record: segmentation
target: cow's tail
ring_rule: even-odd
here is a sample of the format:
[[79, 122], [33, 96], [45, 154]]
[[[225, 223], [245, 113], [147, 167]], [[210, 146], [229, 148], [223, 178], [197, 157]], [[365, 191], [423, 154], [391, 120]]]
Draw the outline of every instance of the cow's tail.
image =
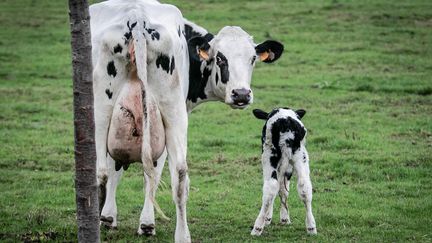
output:
[[142, 156], [144, 172], [148, 176], [149, 180], [148, 181], [150, 190], [149, 197], [153, 204], [156, 210], [164, 219], [169, 220], [169, 219], [163, 212], [159, 206], [155, 199], [156, 179], [156, 174], [153, 163], [151, 154], [152, 154], [150, 143], [150, 119], [148, 118], [149, 110], [149, 106], [146, 104], [149, 104], [149, 95], [145, 94], [148, 90], [147, 69], [147, 45], [145, 36], [143, 35], [144, 31], [144, 22], [142, 18], [137, 18], [137, 20], [142, 20], [137, 22], [136, 28], [133, 28], [132, 33], [135, 51], [135, 58], [137, 70], [138, 77], [142, 83], [141, 87], [142, 97], [142, 102], [144, 115], [143, 119], [143, 123], [142, 150]]

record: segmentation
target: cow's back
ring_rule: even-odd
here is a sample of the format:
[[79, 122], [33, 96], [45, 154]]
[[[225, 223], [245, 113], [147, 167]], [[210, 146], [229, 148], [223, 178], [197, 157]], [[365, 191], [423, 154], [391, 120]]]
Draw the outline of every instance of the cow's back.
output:
[[[182, 34], [184, 31], [184, 20], [182, 14], [175, 6], [167, 4], [162, 4], [153, 0], [112, 0], [92, 5], [90, 8], [92, 37], [93, 59], [93, 66], [97, 68], [99, 62], [105, 62], [110, 58], [118, 59], [119, 65], [127, 65], [128, 58], [127, 47], [132, 28], [140, 27], [147, 41], [147, 62], [149, 66], [153, 64], [157, 65], [158, 58], [162, 56], [169, 59], [168, 65], [159, 65], [158, 67], [168, 71], [172, 75], [174, 69], [180, 81], [181, 85], [186, 85], [183, 89], [187, 91], [187, 83], [189, 64], [187, 52], [187, 46], [185, 38]], [[158, 75], [148, 75], [150, 86], [154, 76], [158, 80]], [[159, 62], [165, 62], [162, 58]], [[122, 52], [118, 52], [121, 48]]]

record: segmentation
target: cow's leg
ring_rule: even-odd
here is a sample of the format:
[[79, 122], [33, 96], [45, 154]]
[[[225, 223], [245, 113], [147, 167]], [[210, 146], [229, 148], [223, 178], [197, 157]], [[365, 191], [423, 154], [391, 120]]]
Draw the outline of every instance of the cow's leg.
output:
[[284, 174], [280, 181], [280, 187], [279, 194], [281, 202], [280, 213], [280, 223], [283, 224], [291, 224], [289, 213], [288, 204], [287, 199], [288, 201], [289, 191], [290, 181], [292, 174], [292, 167], [293, 166], [289, 165], [290, 169], [287, 170]]
[[115, 161], [108, 154], [107, 158], [108, 168], [108, 179], [106, 185], [106, 198], [105, 203], [101, 212], [101, 218], [100, 216], [101, 224], [109, 228], [117, 228], [117, 215], [116, 194], [116, 190], [123, 172], [123, 167], [118, 171], [115, 170]]
[[[146, 235], [148, 236], [156, 234], [155, 229], [155, 222], [154, 207], [152, 202], [149, 198], [150, 192], [150, 188], [149, 177], [145, 174], [145, 184], [146, 182], [145, 191], [146, 189], [145, 196], [145, 200], [143, 209], [141, 213], [140, 220], [140, 226], [138, 230], [138, 235]], [[156, 174], [155, 189], [154, 187], [155, 192], [156, 192], [161, 176], [164, 166], [167, 155], [166, 150], [165, 150], [159, 159], [155, 162], [156, 167], [155, 168]]]
[[279, 183], [277, 179], [277, 171], [270, 166], [270, 161], [266, 161], [268, 162], [263, 162], [263, 169], [264, 183], [263, 187], [262, 206], [259, 214], [255, 222], [253, 230], [251, 231], [251, 235], [260, 236], [263, 231], [269, 212], [273, 207], [274, 200], [276, 196], [279, 189]]
[[[298, 175], [297, 188], [300, 199], [302, 200], [305, 206], [306, 210], [306, 218], [305, 220], [307, 232], [310, 234], [317, 234], [316, 224], [314, 217], [312, 213], [312, 184], [310, 179], [309, 164], [308, 158], [306, 149], [304, 153], [297, 153], [293, 160], [294, 162], [294, 167]], [[305, 154], [305, 156], [302, 155]]]
[[169, 169], [170, 169], [173, 200], [176, 206], [176, 220], [175, 242], [191, 242], [190, 232], [187, 224], [186, 205], [189, 189], [189, 185], [188, 168], [186, 160], [187, 138], [187, 128], [188, 122], [187, 117], [186, 106], [184, 102], [182, 102], [175, 105], [166, 107], [162, 111], [166, 133], [166, 146], [168, 154]]

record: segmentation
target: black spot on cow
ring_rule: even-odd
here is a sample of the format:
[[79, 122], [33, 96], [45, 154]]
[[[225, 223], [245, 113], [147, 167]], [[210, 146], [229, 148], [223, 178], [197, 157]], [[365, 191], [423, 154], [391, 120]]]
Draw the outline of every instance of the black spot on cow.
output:
[[198, 98], [202, 99], [206, 99], [208, 97], [207, 96], [204, 91], [208, 81], [208, 79], [211, 73], [211, 69], [209, 67], [205, 67], [203, 72], [201, 72], [201, 64], [202, 62], [193, 58], [190, 58], [189, 79], [190, 80], [188, 92], [187, 99], [193, 102], [197, 102]]
[[186, 40], [188, 40], [192, 38], [197, 36], [202, 37], [204, 37], [207, 41], [211, 41], [214, 37], [214, 35], [210, 33], [208, 33], [204, 35], [194, 30], [193, 27], [187, 24], [185, 24], [184, 27], [184, 33]]
[[118, 44], [114, 47], [113, 51], [114, 49], [114, 53], [121, 53], [123, 49], [121, 45], [119, 44]]
[[179, 25], [178, 28], [178, 36], [181, 37], [181, 29]]
[[307, 161], [306, 155], [307, 154], [303, 153], [303, 162], [306, 163]]
[[153, 161], [154, 168], [155, 167], [157, 167], [157, 160]]
[[112, 92], [108, 89], [106, 89], [105, 92], [109, 99], [111, 99], [113, 94], [113, 92]]
[[114, 61], [110, 61], [107, 66], [107, 72], [109, 76], [115, 77], [117, 75], [117, 71], [115, 65], [114, 66]]
[[277, 174], [275, 170], [274, 170], [271, 175], [272, 178], [277, 180]]
[[287, 180], [290, 180], [292, 176], [292, 172], [287, 172], [289, 171], [285, 172], [284, 176], [285, 176]]
[[167, 72], [168, 73], [172, 75], [173, 72], [175, 68], [175, 60], [174, 56], [171, 57], [171, 61], [169, 57], [163, 54], [160, 54], [156, 60], [156, 64], [157, 68], [161, 68]]
[[158, 40], [160, 39], [160, 35], [158, 31], [155, 29], [151, 28], [147, 28], [146, 26], [146, 22], [144, 20], [143, 25], [144, 23], [144, 28], [151, 37], [152, 40], [155, 41], [153, 40]]
[[127, 31], [124, 35], [125, 39], [125, 45], [128, 44], [128, 43], [132, 36], [132, 31], [135, 26], [136, 26], [137, 22], [135, 22], [130, 25], [130, 23], [131, 22], [127, 21], [128, 33]]
[[219, 75], [217, 72], [216, 75], [215, 80], [216, 84], [216, 86], [219, 80]]
[[169, 57], [163, 54], [160, 54], [156, 60], [156, 64], [157, 68], [161, 68], [167, 72], [168, 74], [170, 67], [170, 61]]
[[253, 65], [254, 64], [256, 60], [256, 56], [253, 56], [251, 60], [251, 65]]
[[216, 63], [218, 66], [220, 70], [221, 76], [221, 82], [225, 84], [228, 82], [229, 78], [228, 60], [227, 59], [221, 52], [218, 52], [216, 56]]
[[175, 59], [173, 55], [171, 59], [170, 70], [170, 71], [171, 76], [175, 68]]

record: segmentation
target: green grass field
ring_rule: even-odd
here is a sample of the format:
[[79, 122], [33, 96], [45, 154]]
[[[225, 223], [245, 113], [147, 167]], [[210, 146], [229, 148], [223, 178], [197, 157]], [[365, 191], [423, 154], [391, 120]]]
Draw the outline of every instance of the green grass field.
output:
[[[432, 242], [432, 1], [352, 0], [334, 1], [168, 0], [180, 8], [185, 16], [215, 33], [225, 25], [238, 25], [252, 35], [257, 43], [272, 37], [286, 44], [282, 59], [273, 65], [257, 64], [253, 77], [254, 105], [245, 111], [233, 110], [221, 103], [207, 103], [196, 109], [190, 117], [188, 156], [191, 184], [188, 206], [188, 220], [193, 242], [262, 242], [295, 241], [334, 242], [403, 242], [407, 241]], [[1, 0], [0, 8], [0, 241], [76, 241], [73, 140], [71, 62], [67, 1], [37, 0]], [[308, 148], [311, 159], [311, 175], [314, 188], [313, 208], [318, 230], [318, 236], [307, 236], [304, 223], [305, 211], [292, 183], [289, 201], [292, 226], [278, 225], [280, 200], [276, 199], [274, 221], [259, 238], [250, 237], [250, 230], [260, 209], [262, 180], [260, 158], [260, 138], [262, 122], [252, 117], [251, 108], [271, 109], [278, 106], [305, 108], [308, 112], [303, 120], [308, 130]], [[149, 238], [136, 236], [143, 199], [143, 183], [141, 167], [136, 163], [125, 173], [118, 190], [119, 226], [117, 231], [102, 230], [102, 240], [130, 242], [144, 241], [173, 242], [175, 220], [166, 222], [157, 217], [156, 236]], [[169, 173], [166, 168], [163, 177], [166, 184], [160, 187], [157, 199], [166, 214], [175, 219], [175, 208], [171, 196]]]

